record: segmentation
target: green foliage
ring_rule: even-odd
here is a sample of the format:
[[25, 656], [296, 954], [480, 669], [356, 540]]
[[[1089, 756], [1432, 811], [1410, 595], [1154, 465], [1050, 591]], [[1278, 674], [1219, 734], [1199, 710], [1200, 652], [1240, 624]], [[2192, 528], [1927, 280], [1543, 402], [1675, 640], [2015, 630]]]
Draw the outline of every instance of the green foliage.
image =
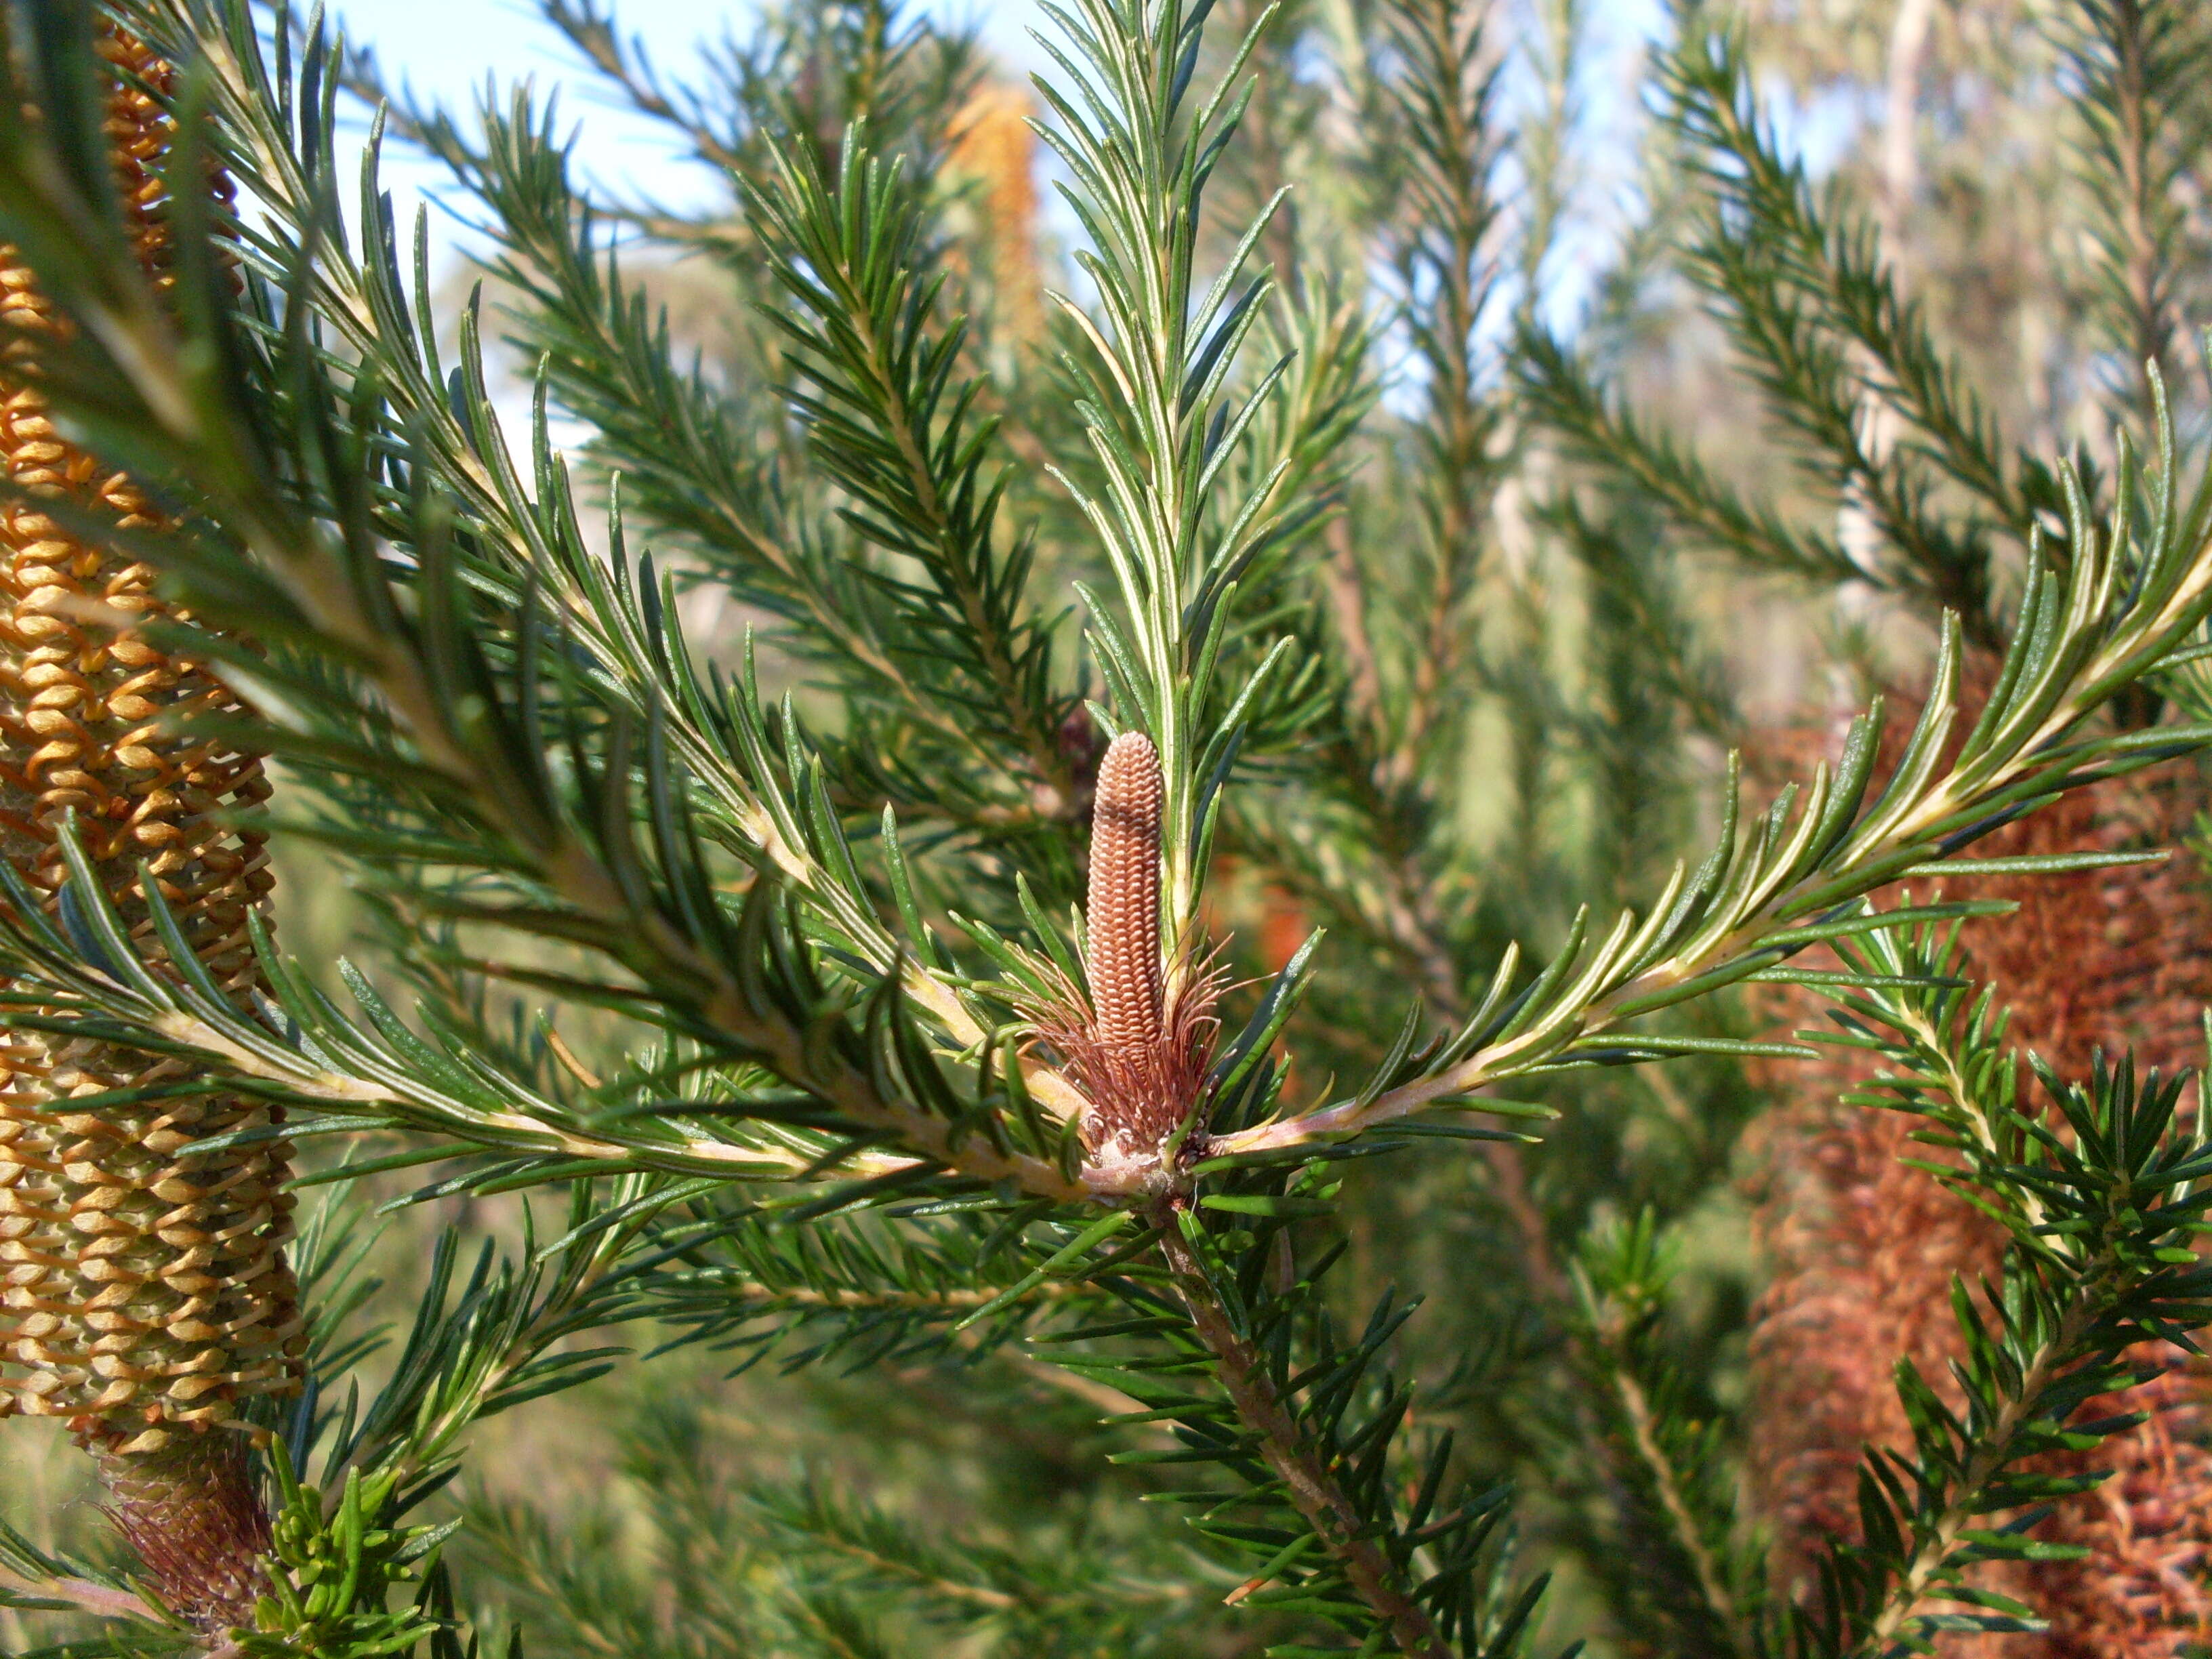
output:
[[839, 1641], [872, 1642], [885, 1649], [958, 1637], [990, 1653], [1085, 1656], [1187, 1652], [1192, 1624], [1206, 1620], [1202, 1591], [1164, 1572], [1152, 1577], [1117, 1570], [1081, 1532], [1050, 1536], [1024, 1550], [958, 1534], [924, 1536], [910, 1518], [837, 1496], [816, 1473], [744, 1477], [716, 1464], [712, 1435], [695, 1406], [664, 1401], [617, 1430], [623, 1490], [640, 1498], [653, 1577], [643, 1583], [613, 1564], [632, 1542], [617, 1503], [564, 1508], [557, 1516], [542, 1506], [513, 1503], [471, 1510], [467, 1538], [479, 1572], [523, 1599], [552, 1596], [570, 1613], [564, 1627], [532, 1644], [539, 1653], [707, 1654], [722, 1650], [735, 1634], [775, 1653], [839, 1653]]
[[2206, 74], [2207, 21], [2190, 8], [2087, 3], [2056, 15], [2070, 107], [2080, 121], [2078, 174], [2097, 214], [2090, 233], [2089, 309], [2110, 354], [2101, 377], [2119, 410], [2148, 408], [2151, 367], [2172, 375], [2187, 330], [2180, 314], [2190, 236], [2189, 216], [2180, 203], [2185, 179], [2212, 144], [2212, 82]]
[[241, 1652], [257, 1656], [336, 1651], [368, 1656], [413, 1652], [435, 1627], [417, 1605], [387, 1610], [387, 1590], [420, 1577], [414, 1565], [434, 1549], [445, 1528], [396, 1528], [379, 1523], [391, 1508], [398, 1471], [365, 1483], [358, 1467], [348, 1471], [343, 1490], [327, 1505], [315, 1488], [301, 1485], [281, 1444], [271, 1462], [279, 1504], [273, 1519], [271, 1591], [257, 1610], [257, 1631], [238, 1643]]
[[[1175, 1304], [1158, 1292], [1122, 1296], [1132, 1317], [1169, 1324], [1155, 1352], [1061, 1359], [1127, 1393], [1148, 1417], [1174, 1421], [1182, 1449], [1119, 1456], [1218, 1467], [1236, 1484], [1177, 1492], [1199, 1533], [1243, 1554], [1252, 1565], [1238, 1598], [1257, 1607], [1315, 1615], [1375, 1646], [1388, 1641], [1407, 1653], [1509, 1656], [1523, 1651], [1544, 1579], [1515, 1585], [1505, 1572], [1506, 1493], [1452, 1480], [1449, 1436], [1415, 1450], [1401, 1445], [1413, 1393], [1379, 1366], [1387, 1343], [1414, 1309], [1384, 1299], [1350, 1340], [1335, 1332], [1317, 1288], [1340, 1252], [1333, 1249], [1304, 1268], [1297, 1262], [1289, 1224], [1324, 1203], [1334, 1187], [1312, 1170], [1254, 1192], [1206, 1196], [1200, 1206], [1229, 1212], [1232, 1224], [1214, 1230], [1187, 1211], [1162, 1227], [1170, 1280], [1190, 1325], [1160, 1319]], [[1333, 1650], [1294, 1643], [1268, 1651], [1297, 1657]], [[1194, 1391], [1182, 1378], [1212, 1372], [1212, 1388]]]
[[[0, 9], [15, 103], [42, 115], [0, 127], [0, 222], [73, 326], [38, 365], [71, 435], [156, 490], [175, 523], [157, 533], [43, 504], [164, 571], [161, 642], [220, 665], [249, 710], [199, 729], [276, 757], [280, 824], [342, 873], [372, 925], [360, 959], [322, 965], [256, 937], [268, 991], [240, 1008], [186, 949], [157, 896], [149, 932], [124, 916], [66, 837], [72, 878], [52, 908], [8, 868], [1, 1012], [11, 1028], [134, 1047], [176, 1062], [162, 1088], [240, 1090], [285, 1107], [302, 1183], [372, 1194], [424, 1244], [392, 1285], [363, 1201], [326, 1205], [295, 1254], [317, 1312], [301, 1398], [264, 1425], [276, 1521], [262, 1626], [231, 1650], [471, 1655], [514, 1611], [538, 1652], [1557, 1653], [1580, 1622], [1635, 1650], [1826, 1659], [1926, 1650], [1940, 1632], [2032, 1627], [1972, 1571], [2029, 1557], [2035, 1508], [2087, 1489], [2023, 1465], [2126, 1420], [2079, 1420], [2205, 1318], [2180, 1085], [2101, 1066], [2020, 1085], [1990, 993], [1962, 983], [1945, 929], [2007, 907], [1954, 896], [1970, 881], [2124, 861], [1968, 856], [1981, 838], [2068, 793], [2211, 742], [2212, 489], [2168, 401], [2177, 278], [2203, 100], [2185, 8], [2085, 7], [2064, 75], [2103, 228], [2096, 350], [2147, 365], [2118, 398], [2137, 430], [2094, 464], [2044, 460], [2008, 435], [1839, 185], [1820, 184], [1756, 96], [1744, 33], [1680, 9], [1655, 69], [1657, 185], [1596, 313], [1570, 330], [1552, 285], [1578, 223], [1574, 158], [1590, 18], [1547, 5], [1527, 58], [1458, 0], [1382, 7], [1074, 0], [1049, 8], [1039, 125], [1078, 245], [1038, 273], [1057, 315], [1009, 352], [982, 292], [954, 161], [976, 45], [891, 4], [811, 0], [706, 54], [695, 77], [648, 64], [584, 0], [544, 15], [632, 106], [719, 173], [725, 200], [692, 215], [599, 195], [574, 167], [560, 116], [526, 89], [471, 116], [394, 100], [380, 107], [353, 178], [340, 112], [379, 67], [285, 5], [129, 0], [109, 8], [179, 65], [173, 294], [137, 268], [98, 140], [91, 8]], [[1911, 1449], [1869, 1455], [1863, 1533], [1795, 1608], [1737, 1504], [1742, 1428], [1711, 1350], [1683, 1339], [1699, 1211], [1723, 1201], [1735, 1136], [1765, 1105], [1740, 1071], [1816, 1051], [1769, 1039], [1740, 988], [1787, 984], [1832, 999], [1848, 1043], [1891, 1069], [1852, 1098], [1923, 1118], [1939, 1178], [2009, 1231], [1997, 1282], [1959, 1290], [1966, 1353], [1948, 1404], [1908, 1365]], [[1103, 1152], [1030, 1015], [1080, 985], [1085, 817], [1104, 738], [1141, 729], [1163, 760], [1164, 926], [1172, 975], [1224, 951], [1233, 973], [1201, 1115], [1161, 1148]], [[1898, 754], [1876, 705], [1764, 805], [1745, 801], [1736, 660], [1701, 625], [1698, 552], [1900, 597], [1934, 625], [1926, 700]], [[846, 1400], [861, 1470], [890, 1465], [867, 1428], [925, 1379], [981, 1440], [923, 1482], [955, 1523], [796, 1453], [738, 1468], [698, 1400], [647, 1397], [606, 1489], [560, 1512], [473, 1483], [502, 1432], [611, 1397], [656, 1365], [766, 1399]], [[1680, 232], [1680, 270], [1711, 308], [1811, 505], [1723, 465], [1617, 383], [1649, 266]], [[443, 161], [482, 222], [486, 283], [449, 308], [378, 181], [386, 140]], [[0, 1530], [9, 1606], [135, 1610], [126, 1578]], [[1255, 888], [1327, 925], [1292, 950], [1251, 939]], [[689, 358], [696, 325], [670, 301], [694, 272], [730, 321]], [[1342, 174], [1292, 220], [1281, 190], [1296, 170]]]
[[1583, 1318], [1575, 1339], [1611, 1455], [1607, 1468], [1623, 1512], [1613, 1524], [1631, 1553], [1615, 1564], [1621, 1597], [1638, 1611], [1643, 1626], [1664, 1634], [1668, 1650], [1746, 1656], [1763, 1652], [1764, 1565], [1734, 1518], [1735, 1479], [1725, 1417], [1711, 1401], [1697, 1399], [1694, 1383], [1670, 1352], [1663, 1328], [1680, 1268], [1648, 1211], [1632, 1223], [1601, 1230], [1586, 1241], [1577, 1268]]
[[[1559, 343], [1537, 333], [1528, 343], [1528, 374], [1537, 410], [1590, 459], [1625, 473], [1698, 538], [1757, 566], [1820, 580], [1860, 580], [1956, 612], [1977, 645], [2001, 644], [1991, 534], [2021, 542], [2064, 515], [2064, 488], [2056, 471], [2034, 455], [2010, 452], [1983, 400], [1935, 341], [1921, 306], [1902, 295], [1865, 215], [1832, 191], [1824, 200], [1758, 106], [1741, 28], [1717, 24], [1699, 7], [1678, 9], [1677, 39], [1662, 64], [1662, 117], [1681, 146], [1700, 198], [1683, 272], [1704, 290], [1796, 456], [1830, 498], [1863, 512], [1891, 558], [1873, 566], [1821, 532], [1793, 525], [1762, 505], [1745, 502], [1669, 440], [1607, 400]], [[1875, 411], [1904, 423], [1905, 435], [1891, 441], [1878, 435]], [[1963, 501], [1945, 498], [1943, 484], [1965, 492]]]

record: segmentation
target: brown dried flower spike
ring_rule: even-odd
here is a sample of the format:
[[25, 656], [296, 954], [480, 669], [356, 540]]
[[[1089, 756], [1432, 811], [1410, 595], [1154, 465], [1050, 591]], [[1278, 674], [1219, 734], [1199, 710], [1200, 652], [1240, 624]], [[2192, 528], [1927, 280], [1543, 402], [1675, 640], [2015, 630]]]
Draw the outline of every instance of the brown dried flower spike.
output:
[[[302, 1328], [283, 1246], [290, 1231], [286, 1143], [276, 1139], [202, 1156], [183, 1152], [192, 1142], [272, 1122], [270, 1108], [237, 1097], [192, 1095], [73, 1108], [73, 1100], [152, 1088], [180, 1076], [179, 1066], [98, 1042], [18, 1032], [0, 1038], [0, 1413], [60, 1418], [99, 1458], [114, 1516], [171, 1607], [209, 1632], [250, 1622], [267, 1528], [235, 1423], [244, 1401], [295, 1388]], [[241, 1000], [258, 984], [247, 923], [271, 888], [261, 835], [227, 821], [267, 798], [260, 758], [169, 729], [175, 717], [235, 707], [208, 669], [88, 619], [88, 612], [160, 617], [151, 570], [67, 532], [54, 518], [21, 503], [0, 507], [0, 852], [38, 888], [53, 892], [66, 877], [58, 836], [70, 812], [110, 898], [143, 939], [152, 934], [142, 862], [208, 972]], [[112, 513], [124, 528], [157, 523], [139, 491], [60, 436], [36, 387], [39, 349], [64, 326], [27, 268], [0, 247], [0, 466], [21, 490]], [[154, 95], [171, 73], [142, 43], [109, 27], [100, 48], [116, 70], [106, 124], [136, 247], [149, 276], [166, 286], [173, 254], [159, 166], [169, 146], [170, 119]]]
[[1064, 1058], [1067, 1069], [1093, 1107], [1085, 1131], [1092, 1148], [1137, 1158], [1155, 1154], [1200, 1105], [1218, 1024], [1212, 1015], [1219, 980], [1178, 954], [1172, 961], [1163, 949], [1160, 909], [1161, 841], [1164, 789], [1157, 750], [1148, 737], [1133, 731], [1114, 738], [1100, 765], [1096, 789], [1086, 918], [1088, 1006], [1071, 985], [1056, 1004], [1036, 1012], [1040, 1033]]

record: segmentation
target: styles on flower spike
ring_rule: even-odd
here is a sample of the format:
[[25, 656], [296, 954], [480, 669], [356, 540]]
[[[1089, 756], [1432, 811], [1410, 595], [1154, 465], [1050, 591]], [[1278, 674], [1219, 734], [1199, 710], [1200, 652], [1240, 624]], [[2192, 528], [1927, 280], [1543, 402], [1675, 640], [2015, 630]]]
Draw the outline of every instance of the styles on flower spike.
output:
[[[168, 1605], [204, 1632], [250, 1624], [269, 1536], [238, 1413], [249, 1399], [296, 1389], [303, 1331], [283, 1244], [289, 1234], [289, 1144], [276, 1139], [201, 1155], [191, 1143], [277, 1121], [270, 1107], [238, 1097], [162, 1088], [187, 1079], [179, 1064], [92, 1040], [16, 1030], [0, 1038], [0, 1413], [61, 1418], [100, 1462], [112, 1513]], [[0, 505], [0, 852], [35, 889], [55, 893], [68, 877], [59, 836], [70, 817], [109, 900], [150, 947], [155, 929], [142, 881], [149, 876], [207, 973], [245, 1005], [260, 982], [247, 918], [264, 907], [272, 887], [261, 832], [230, 820], [268, 797], [260, 757], [173, 727], [179, 718], [232, 711], [235, 702], [204, 665], [170, 656], [113, 619], [164, 616], [149, 568], [74, 536], [33, 501]], [[60, 435], [37, 388], [39, 350], [65, 325], [12, 251], [0, 247], [0, 468], [24, 494], [112, 513], [121, 528], [159, 524], [141, 492]], [[158, 98], [171, 69], [133, 37], [105, 25], [100, 50], [114, 70], [106, 125], [134, 246], [150, 280], [167, 288], [174, 252], [162, 173], [172, 125]]]
[[1086, 910], [1088, 944], [1086, 967], [1099, 1044], [1135, 1055], [1161, 1042], [1165, 1003], [1159, 914], [1162, 823], [1165, 791], [1156, 750], [1147, 736], [1128, 732], [1113, 740], [1102, 761], [1096, 787]]
[[1146, 734], [1129, 731], [1113, 739], [1101, 763], [1096, 787], [1086, 911], [1088, 1000], [1071, 985], [1049, 1006], [1032, 1010], [1041, 1035], [1060, 1054], [1091, 1108], [1084, 1128], [1093, 1150], [1122, 1158], [1155, 1158], [1176, 1131], [1197, 1125], [1218, 1026], [1212, 1010], [1220, 989], [1219, 975], [1190, 960], [1181, 939], [1164, 948], [1160, 909], [1162, 828], [1165, 791], [1157, 750]]

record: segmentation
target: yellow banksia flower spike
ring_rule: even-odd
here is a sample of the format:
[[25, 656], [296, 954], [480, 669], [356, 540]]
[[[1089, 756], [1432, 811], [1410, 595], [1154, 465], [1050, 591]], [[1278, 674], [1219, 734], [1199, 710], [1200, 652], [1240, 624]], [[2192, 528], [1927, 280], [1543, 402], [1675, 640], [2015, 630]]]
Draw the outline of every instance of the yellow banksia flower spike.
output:
[[[191, 1095], [72, 1109], [72, 1101], [178, 1081], [181, 1065], [91, 1040], [15, 1032], [0, 1041], [0, 1412], [61, 1419], [100, 1460], [112, 1513], [170, 1606], [206, 1631], [250, 1622], [268, 1527], [246, 1460], [240, 1409], [252, 1398], [295, 1389], [303, 1340], [295, 1283], [282, 1249], [290, 1231], [287, 1143], [276, 1139], [203, 1155], [185, 1151], [192, 1142], [276, 1121], [272, 1108], [231, 1095]], [[73, 535], [33, 502], [0, 505], [0, 850], [35, 887], [53, 893], [66, 878], [59, 834], [70, 816], [111, 901], [156, 955], [142, 879], [147, 870], [209, 975], [243, 1002], [258, 985], [247, 919], [266, 904], [272, 884], [261, 831], [232, 822], [268, 796], [261, 758], [171, 727], [177, 719], [234, 708], [234, 700], [204, 665], [169, 655], [117, 621], [167, 615], [148, 567]], [[0, 465], [18, 490], [110, 512], [126, 530], [160, 526], [142, 493], [62, 436], [37, 389], [39, 350], [63, 325], [30, 271], [0, 248]], [[167, 287], [173, 250], [161, 172], [171, 124], [158, 98], [172, 71], [141, 42], [108, 26], [100, 49], [114, 72], [106, 125], [137, 252], [156, 284]]]

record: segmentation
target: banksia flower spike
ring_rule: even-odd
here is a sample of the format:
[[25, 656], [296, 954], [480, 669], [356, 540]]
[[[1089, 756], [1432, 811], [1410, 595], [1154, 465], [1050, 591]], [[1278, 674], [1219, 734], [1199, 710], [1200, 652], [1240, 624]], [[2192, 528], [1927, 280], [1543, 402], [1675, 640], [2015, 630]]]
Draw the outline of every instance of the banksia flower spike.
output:
[[[197, 1140], [271, 1123], [272, 1109], [234, 1097], [161, 1094], [181, 1068], [96, 1041], [15, 1032], [0, 1043], [0, 1413], [60, 1418], [99, 1459], [114, 1517], [169, 1605], [203, 1631], [250, 1622], [268, 1530], [246, 1457], [240, 1410], [251, 1399], [295, 1388], [302, 1340], [295, 1285], [282, 1249], [289, 1231], [289, 1146], [279, 1139], [198, 1156], [183, 1150]], [[248, 922], [271, 889], [262, 833], [228, 822], [268, 796], [260, 758], [170, 728], [178, 718], [233, 708], [233, 698], [204, 665], [171, 656], [113, 620], [164, 616], [149, 568], [75, 538], [50, 516], [21, 501], [0, 509], [0, 850], [33, 887], [54, 893], [67, 878], [59, 834], [71, 817], [109, 899], [150, 947], [153, 926], [142, 882], [149, 873], [204, 969], [242, 1001], [258, 984]], [[0, 463], [18, 490], [111, 512], [125, 530], [159, 525], [141, 492], [60, 436], [36, 387], [38, 352], [63, 326], [29, 270], [0, 248]], [[148, 275], [166, 287], [173, 249], [160, 168], [170, 123], [156, 96], [171, 71], [140, 42], [111, 27], [101, 52], [117, 71], [106, 124], [136, 246]], [[139, 1090], [151, 1097], [125, 1104], [111, 1097]]]
[[1096, 792], [1086, 909], [1087, 971], [1099, 1044], [1134, 1057], [1157, 1048], [1163, 1039], [1164, 998], [1159, 916], [1161, 830], [1165, 794], [1157, 751], [1147, 736], [1130, 732], [1114, 739], [1102, 762]]
[[[1848, 1049], [1826, 1065], [1767, 1070], [1767, 1086], [1796, 1103], [1771, 1125], [1759, 1223], [1774, 1272], [1753, 1327], [1750, 1487], [1774, 1531], [1778, 1576], [1791, 1595], [1811, 1595], [1826, 1541], [1859, 1532], [1858, 1485], [1864, 1446], [1909, 1446], [1912, 1427], [1893, 1384], [1895, 1356], [1909, 1356], [1954, 1410], [1960, 1401], [1948, 1370], [1964, 1356], [1963, 1340], [1947, 1311], [1952, 1284], [1994, 1278], [2007, 1238], [2002, 1228], [1933, 1178], [1917, 1119], [1854, 1104], [1849, 1097], [1878, 1067]], [[2087, 1450], [2045, 1459], [2044, 1476], [2112, 1472], [2092, 1498], [2059, 1506], [2035, 1527], [2038, 1541], [2063, 1547], [2045, 1559], [1985, 1570], [1984, 1588], [2027, 1600], [2050, 1623], [2036, 1634], [1956, 1638], [1960, 1659], [2164, 1659], [2212, 1631], [2212, 1605], [2197, 1577], [2212, 1548], [2212, 1450], [2206, 1446], [2208, 1392], [2204, 1376], [2178, 1369], [2084, 1407], [2093, 1419], [2141, 1413], [2145, 1420]], [[2017, 901], [2017, 915], [1966, 932], [1960, 970], [1996, 988], [2013, 1014], [2017, 1042], [2079, 1075], [2099, 1052], [2132, 1048], [2143, 1064], [2179, 1070], [2202, 1051], [2201, 1013], [2212, 998], [2212, 961], [2201, 950], [2162, 948], [2160, 939], [2200, 940], [2212, 932], [2212, 908], [2197, 872], [2179, 860], [1987, 884], [1980, 896]], [[2110, 781], [2002, 830], [1988, 843], [1991, 854], [2035, 856], [2181, 841], [2197, 800], [2177, 779]], [[1783, 1030], [1812, 1024], [1810, 1000], [1790, 992], [1773, 1003]], [[2153, 1374], [2178, 1358], [2163, 1344], [2147, 1344], [2134, 1355]], [[1912, 710], [1894, 716], [1900, 738]]]
[[1049, 1004], [1031, 1009], [1041, 1036], [1060, 1055], [1092, 1107], [1085, 1131], [1092, 1148], [1121, 1158], [1153, 1158], [1179, 1130], [1196, 1125], [1218, 1024], [1212, 1012], [1221, 981], [1204, 963], [1164, 947], [1160, 911], [1161, 844], [1164, 789], [1158, 753], [1149, 737], [1132, 731], [1113, 739], [1100, 764], [1096, 788], [1085, 921], [1088, 997], [1069, 984]]
[[1028, 123], [1035, 111], [1025, 88], [988, 81], [975, 89], [954, 121], [946, 161], [956, 175], [965, 175], [979, 182], [989, 288], [995, 307], [1016, 338], [1027, 342], [1039, 338], [1044, 329], [1043, 286], [1037, 246], [1039, 212], [1036, 134]]

